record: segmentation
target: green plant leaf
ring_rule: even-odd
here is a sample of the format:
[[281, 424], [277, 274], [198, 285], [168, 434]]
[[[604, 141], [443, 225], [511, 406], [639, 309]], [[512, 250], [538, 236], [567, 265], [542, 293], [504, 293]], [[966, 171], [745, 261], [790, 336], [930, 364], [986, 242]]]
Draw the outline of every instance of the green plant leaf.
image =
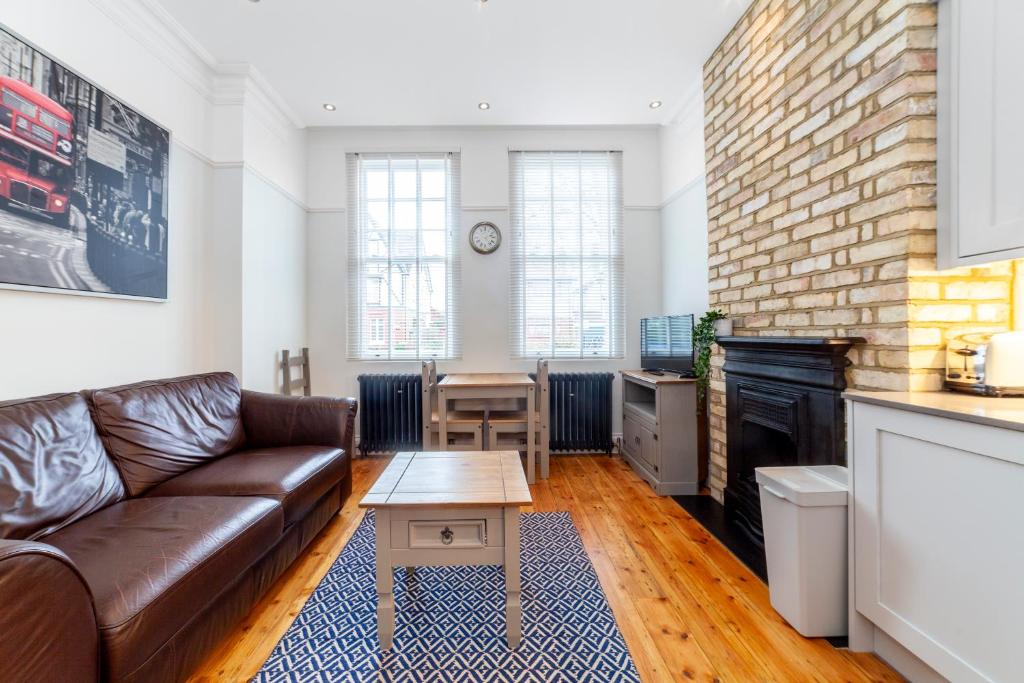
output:
[[716, 309], [711, 309], [701, 317], [694, 330], [694, 348], [695, 354], [694, 371], [697, 381], [697, 387], [698, 401], [702, 403], [705, 399], [709, 381], [711, 348], [716, 339], [714, 328], [715, 321], [726, 318], [724, 313]]

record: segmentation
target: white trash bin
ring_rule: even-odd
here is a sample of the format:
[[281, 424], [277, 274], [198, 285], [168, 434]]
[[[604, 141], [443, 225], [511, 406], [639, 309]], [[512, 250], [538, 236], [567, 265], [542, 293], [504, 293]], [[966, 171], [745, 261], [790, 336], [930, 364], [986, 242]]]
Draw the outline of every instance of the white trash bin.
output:
[[771, 605], [799, 632], [806, 637], [846, 636], [848, 629], [847, 501], [848, 481], [847, 468], [839, 466], [758, 467], [754, 472], [759, 486]]

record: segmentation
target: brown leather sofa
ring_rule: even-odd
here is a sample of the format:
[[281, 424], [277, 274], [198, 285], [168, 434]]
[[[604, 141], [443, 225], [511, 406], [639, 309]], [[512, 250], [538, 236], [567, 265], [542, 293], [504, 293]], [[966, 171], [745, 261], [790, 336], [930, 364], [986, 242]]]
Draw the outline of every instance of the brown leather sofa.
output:
[[349, 399], [286, 397], [241, 390], [233, 374], [214, 373], [77, 393], [60, 394], [0, 403], [0, 680], [5, 682], [182, 681], [261, 596], [336, 513], [352, 491], [350, 458], [356, 402]]

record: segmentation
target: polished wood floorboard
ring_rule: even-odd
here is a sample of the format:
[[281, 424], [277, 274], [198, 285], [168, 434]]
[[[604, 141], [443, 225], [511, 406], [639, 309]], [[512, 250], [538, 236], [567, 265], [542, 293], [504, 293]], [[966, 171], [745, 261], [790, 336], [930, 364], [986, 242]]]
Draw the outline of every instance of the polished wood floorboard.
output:
[[[872, 655], [836, 650], [823, 639], [804, 639], [771, 609], [766, 586], [670, 498], [657, 496], [618, 457], [551, 457], [551, 478], [531, 486], [536, 511], [570, 511], [644, 681], [655, 683], [674, 681], [732, 681], [823, 682], [901, 681], [901, 677]], [[354, 461], [354, 493], [339, 514], [194, 675], [193, 682], [246, 681], [257, 672], [350, 537], [364, 514], [355, 505], [388, 462], [388, 458], [370, 458]]]

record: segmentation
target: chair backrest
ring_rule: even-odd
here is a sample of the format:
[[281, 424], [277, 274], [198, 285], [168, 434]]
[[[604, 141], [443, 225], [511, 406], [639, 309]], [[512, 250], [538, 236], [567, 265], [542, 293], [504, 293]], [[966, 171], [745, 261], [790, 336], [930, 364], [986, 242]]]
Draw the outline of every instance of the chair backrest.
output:
[[[284, 395], [292, 395], [293, 390], [301, 389], [304, 396], [311, 396], [311, 384], [309, 354], [309, 349], [304, 347], [298, 354], [293, 354], [287, 349], [281, 351], [281, 368], [283, 373], [282, 390]], [[299, 368], [302, 376], [293, 380], [293, 368]]]
[[540, 414], [542, 423], [547, 424], [547, 420], [550, 406], [549, 379], [548, 368], [548, 361], [544, 359], [538, 359], [535, 384], [536, 386], [536, 409]]
[[421, 365], [422, 387], [422, 426], [423, 432], [422, 447], [424, 451], [431, 450], [431, 430], [433, 418], [433, 413], [437, 405], [437, 377], [436, 362], [432, 359], [422, 361]]

